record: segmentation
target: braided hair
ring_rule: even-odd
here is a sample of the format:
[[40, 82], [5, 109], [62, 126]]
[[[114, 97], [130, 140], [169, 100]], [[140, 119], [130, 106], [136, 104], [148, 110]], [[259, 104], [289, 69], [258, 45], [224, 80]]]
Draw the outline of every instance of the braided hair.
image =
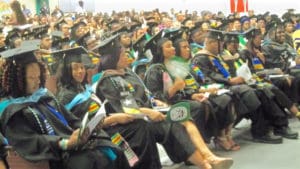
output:
[[3, 70], [1, 80], [1, 86], [4, 93], [4, 96], [10, 96], [14, 98], [21, 97], [26, 95], [26, 74], [25, 72], [26, 66], [32, 63], [36, 63], [39, 65], [41, 73], [40, 82], [40, 87], [44, 87], [45, 86], [46, 76], [46, 68], [42, 62], [36, 61], [31, 60], [24, 63], [24, 61], [20, 62], [18, 62], [15, 60], [6, 60], [6, 61], [3, 66]]

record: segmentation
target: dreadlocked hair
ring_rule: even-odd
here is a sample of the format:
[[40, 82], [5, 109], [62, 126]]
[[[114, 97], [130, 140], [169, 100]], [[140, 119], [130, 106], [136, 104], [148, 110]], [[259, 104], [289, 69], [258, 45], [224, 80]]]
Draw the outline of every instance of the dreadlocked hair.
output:
[[46, 68], [43, 63], [39, 62], [40, 61], [36, 62], [22, 63], [17, 63], [14, 61], [6, 61], [3, 67], [3, 71], [1, 85], [5, 94], [5, 96], [10, 96], [14, 98], [21, 97], [26, 95], [26, 77], [25, 70], [26, 66], [32, 63], [37, 63], [39, 66], [41, 72], [40, 81], [40, 87], [44, 87], [45, 86], [46, 76]]

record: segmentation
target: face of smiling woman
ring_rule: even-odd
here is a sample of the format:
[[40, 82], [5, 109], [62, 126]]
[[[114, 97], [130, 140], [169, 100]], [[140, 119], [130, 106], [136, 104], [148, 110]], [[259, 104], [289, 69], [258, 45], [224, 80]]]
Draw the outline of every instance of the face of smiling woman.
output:
[[79, 83], [82, 83], [85, 77], [86, 71], [85, 67], [84, 67], [83, 63], [73, 62], [71, 63], [72, 75], [74, 80]]
[[173, 46], [172, 41], [166, 41], [166, 42], [162, 44], [162, 48], [164, 59], [164, 60], [168, 60], [173, 57], [175, 56], [175, 48]]

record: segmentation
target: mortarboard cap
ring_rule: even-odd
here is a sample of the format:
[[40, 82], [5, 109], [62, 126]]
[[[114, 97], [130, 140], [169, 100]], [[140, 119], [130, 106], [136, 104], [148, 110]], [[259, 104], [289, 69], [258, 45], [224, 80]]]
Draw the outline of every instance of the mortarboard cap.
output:
[[165, 32], [163, 36], [163, 37], [167, 38], [173, 42], [177, 39], [182, 37], [182, 35], [184, 31], [182, 29], [178, 28], [179, 29], [175, 29], [165, 30]]
[[63, 37], [63, 32], [59, 31], [53, 31], [52, 33], [51, 31], [52, 41], [52, 47], [57, 49], [61, 49], [64, 44], [68, 44], [70, 43], [70, 39], [67, 37]]
[[207, 32], [206, 38], [214, 39], [217, 40], [222, 41], [224, 37], [224, 32], [219, 30], [213, 29], [208, 29], [208, 34]]
[[139, 52], [143, 50], [139, 50], [144, 47], [146, 40], [146, 35], [145, 34], [139, 38], [133, 43], [132, 47], [134, 51], [139, 51]]
[[145, 51], [148, 49], [150, 49], [152, 53], [152, 55], [155, 55], [156, 53], [157, 43], [159, 40], [160, 39], [161, 39], [163, 34], [163, 30], [161, 30], [161, 31], [157, 33], [157, 34], [153, 36], [146, 42], [145, 47]]
[[39, 48], [38, 46], [34, 45], [24, 45], [17, 48], [7, 50], [1, 53], [0, 52], [0, 56], [8, 61], [13, 61], [18, 64], [23, 64], [32, 62], [36, 62], [37, 60], [36, 56], [35, 55], [35, 50], [36, 52]]
[[37, 39], [42, 39], [46, 37], [50, 37], [50, 35], [48, 33], [48, 29], [42, 29], [37, 32], [35, 32], [35, 36], [33, 36]]
[[37, 39], [33, 39], [35, 40], [26, 40], [21, 42], [21, 47], [26, 47], [26, 46], [30, 47], [34, 46], [38, 48], [40, 47], [40, 44], [41, 40]]
[[257, 35], [261, 35], [261, 33], [260, 29], [254, 28], [254, 27], [247, 30], [243, 33], [246, 38], [249, 39], [250, 39], [256, 36]]
[[133, 32], [137, 30], [137, 29], [141, 27], [141, 23], [137, 23], [135, 24], [131, 24], [128, 29], [129, 32]]
[[193, 20], [189, 17], [185, 18], [182, 22], [182, 25], [185, 25], [187, 21], [191, 21]]
[[10, 48], [14, 48], [15, 47], [14, 45], [14, 41], [18, 39], [21, 39], [21, 37], [17, 31], [18, 30], [14, 29], [10, 31], [9, 31], [6, 37], [5, 41], [6, 45]]
[[112, 36], [108, 38], [107, 38], [102, 41], [92, 49], [90, 50], [97, 52], [101, 55], [104, 55], [114, 53], [115, 50], [117, 50], [116, 47], [118, 46], [119, 42], [118, 37], [119, 39], [119, 34], [117, 34]]
[[112, 25], [119, 24], [120, 24], [118, 20], [112, 19], [114, 20], [109, 21], [107, 24], [108, 27], [111, 28], [114, 26]]
[[247, 16], [242, 16], [240, 19], [241, 24], [244, 24], [247, 20], [249, 23], [250, 19], [248, 16]]
[[71, 28], [71, 34], [74, 35], [75, 35], [75, 33], [77, 30], [78, 29], [82, 26], [84, 27], [88, 25], [84, 22], [82, 21], [79, 22], [75, 23]]
[[91, 35], [90, 32], [85, 33], [83, 36], [82, 36], [76, 40], [76, 44], [80, 46], [87, 47], [86, 41], [90, 38]]
[[[51, 55], [56, 61], [53, 66], [55, 67], [56, 66], [60, 63], [62, 63], [65, 65], [70, 64], [73, 62], [79, 62], [83, 63], [86, 68], [94, 67], [93, 66], [90, 56], [89, 58], [89, 56], [88, 52], [84, 47], [80, 46], [78, 46], [78, 47], [66, 49], [60, 50], [55, 51], [51, 53]], [[55, 75], [55, 72], [51, 72], [54, 73]]]
[[235, 42], [239, 43], [239, 37], [240, 33], [238, 32], [226, 32], [224, 38], [224, 42], [227, 43], [225, 42], [229, 43], [231, 42]]

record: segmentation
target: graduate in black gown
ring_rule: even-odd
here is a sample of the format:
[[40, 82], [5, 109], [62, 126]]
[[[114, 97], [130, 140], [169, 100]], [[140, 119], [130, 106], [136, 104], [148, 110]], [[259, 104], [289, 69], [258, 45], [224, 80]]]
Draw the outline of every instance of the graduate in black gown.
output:
[[[293, 114], [297, 114], [299, 111], [293, 102], [289, 99], [285, 93], [275, 86], [264, 80], [265, 79], [255, 78], [255, 84], [250, 84], [255, 90], [261, 101], [266, 103], [261, 106], [264, 107], [264, 111], [267, 115], [267, 118], [270, 119], [270, 123], [274, 128], [274, 133], [290, 139], [295, 139], [298, 137], [298, 133], [292, 131], [288, 126], [288, 122], [287, 115], [283, 109], [287, 109], [293, 113]], [[238, 76], [236, 72], [243, 66], [244, 62], [240, 57], [238, 52], [238, 48], [239, 40], [237, 34], [233, 33], [226, 33], [224, 40], [224, 51], [221, 57], [224, 63], [228, 65], [228, 70], [232, 78]], [[250, 76], [252, 76], [252, 72], [250, 70]]]
[[[60, 88], [57, 96], [60, 103], [64, 105], [68, 109], [75, 115], [82, 120], [87, 111], [89, 115], [91, 117], [97, 113], [101, 106], [104, 106], [101, 101], [93, 92], [90, 85], [86, 83], [86, 72], [84, 60], [89, 57], [87, 51], [81, 47], [60, 51], [57, 53], [65, 54], [60, 80]], [[151, 135], [148, 127], [145, 121], [139, 119], [135, 120], [133, 116], [123, 113], [112, 113], [104, 119], [103, 128], [111, 137], [118, 132], [124, 137], [138, 157], [138, 162], [131, 168], [155, 169], [161, 168], [161, 167], [154, 137]], [[102, 134], [107, 134], [102, 130], [101, 130]], [[85, 59], [81, 58], [85, 56]]]
[[[2, 57], [6, 58], [3, 71], [2, 80], [2, 86], [5, 93], [5, 97], [1, 103], [1, 132], [7, 138], [8, 142], [21, 157], [32, 162], [45, 161], [49, 162], [50, 168], [55, 169], [80, 169], [84, 168], [89, 169], [128, 168], [128, 164], [122, 151], [112, 144], [110, 138], [104, 137], [99, 138], [96, 134], [89, 137], [88, 129], [81, 134], [79, 132], [81, 121], [68, 111], [57, 101], [55, 97], [44, 88], [46, 77], [46, 71], [44, 65], [37, 60], [34, 53], [37, 48], [36, 46], [30, 46], [28, 47], [21, 47], [1, 53]], [[113, 161], [109, 160], [109, 156], [114, 156], [117, 158]], [[105, 149], [110, 151], [108, 152], [102, 151]]]
[[[204, 75], [209, 77], [218, 83], [222, 83], [229, 89], [239, 98], [237, 104], [239, 107], [235, 110], [243, 117], [248, 117], [252, 120], [251, 133], [255, 141], [266, 143], [282, 143], [282, 138], [279, 136], [275, 136], [270, 130], [269, 123], [266, 118], [263, 110], [261, 106], [262, 104], [255, 92], [256, 91], [244, 83], [244, 79], [241, 77], [231, 77], [227, 67], [222, 60], [219, 55], [222, 50], [223, 36], [223, 32], [216, 30], [210, 30], [205, 40], [205, 49], [200, 52], [192, 59], [192, 63], [200, 67], [204, 74]], [[242, 108], [241, 105], [245, 105]]]
[[99, 45], [99, 51], [101, 55], [101, 60], [99, 69], [102, 73], [101, 77], [96, 84], [96, 92], [97, 96], [107, 99], [109, 104], [109, 113], [120, 112], [130, 113], [125, 108], [133, 106], [132, 108], [139, 111], [137, 118], [146, 116], [151, 131], [157, 142], [162, 144], [172, 161], [176, 162], [189, 161], [199, 167], [207, 169], [212, 168], [219, 169], [224, 168], [230, 168], [233, 159], [227, 158], [221, 158], [216, 156], [208, 149], [201, 136], [194, 124], [189, 120], [183, 123], [172, 123], [165, 121], [165, 115], [158, 111], [153, 109], [152, 108], [153, 103], [160, 105], [165, 104], [160, 101], [152, 98], [152, 96], [141, 79], [133, 72], [128, 67], [130, 62], [127, 54], [124, 48], [121, 48], [116, 40], [116, 36], [107, 41], [107, 44]]
[[[196, 67], [190, 63], [191, 56], [191, 52], [188, 41], [183, 39], [177, 39], [174, 43], [176, 54], [171, 60], [171, 64], [175, 64], [177, 69], [184, 71], [188, 71], [188, 74], [184, 80], [186, 85], [184, 90], [193, 90], [197, 92], [209, 94], [208, 99], [211, 103], [215, 110], [215, 117], [217, 122], [216, 126], [211, 127], [218, 131], [215, 136], [215, 143], [225, 150], [230, 151], [235, 151], [240, 149], [240, 146], [233, 141], [231, 133], [232, 128], [235, 118], [235, 112], [232, 97], [230, 92], [222, 94], [217, 94], [222, 91], [222, 87], [217, 85], [213, 86], [214, 85], [210, 85], [205, 81], [209, 79], [207, 79], [198, 67]], [[195, 76], [199, 76], [196, 78], [201, 78], [201, 84], [198, 83], [194, 77]]]
[[[248, 65], [251, 71], [258, 74], [264, 71], [267, 76], [268, 74], [266, 73], [271, 72], [275, 73], [279, 75], [284, 75], [284, 74], [281, 69], [278, 68], [274, 69], [273, 68], [269, 69], [265, 69], [266, 58], [264, 53], [263, 53], [261, 44], [262, 38], [261, 32], [257, 29], [252, 29], [247, 31], [246, 36], [248, 40], [247, 44], [247, 48], [240, 52], [240, 57], [245, 60], [248, 60]], [[293, 102], [294, 103], [299, 103], [300, 99], [298, 94], [300, 89], [299, 85], [300, 79], [300, 78], [296, 76], [294, 77], [289, 77], [291, 76], [285, 77], [286, 76], [282, 77], [272, 78], [269, 80], [276, 86], [284, 92]], [[290, 111], [299, 118], [300, 118], [300, 112], [298, 115], [298, 111], [294, 110], [295, 111]]]

